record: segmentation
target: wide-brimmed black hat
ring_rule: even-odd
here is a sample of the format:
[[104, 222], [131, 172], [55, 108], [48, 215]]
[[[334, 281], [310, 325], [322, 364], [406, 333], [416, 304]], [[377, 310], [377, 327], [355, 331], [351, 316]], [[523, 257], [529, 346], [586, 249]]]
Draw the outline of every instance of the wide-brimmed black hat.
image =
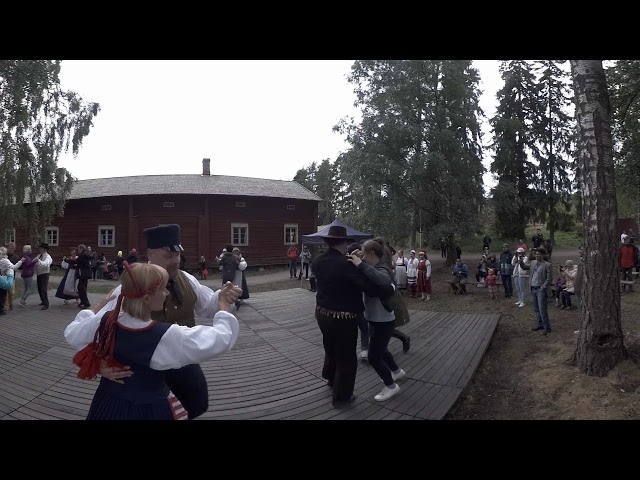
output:
[[49, 249], [49, 247], [48, 243], [42, 242], [38, 247], [40, 248]]
[[170, 224], [168, 225], [160, 225], [156, 227], [147, 228], [143, 230], [147, 244], [147, 248], [152, 249], [164, 249], [170, 251], [184, 252], [184, 250], [180, 242], [180, 226], [176, 224]]
[[346, 240], [351, 240], [347, 235], [347, 231], [345, 227], [336, 225], [330, 227], [328, 233], [321, 238], [343, 239]]

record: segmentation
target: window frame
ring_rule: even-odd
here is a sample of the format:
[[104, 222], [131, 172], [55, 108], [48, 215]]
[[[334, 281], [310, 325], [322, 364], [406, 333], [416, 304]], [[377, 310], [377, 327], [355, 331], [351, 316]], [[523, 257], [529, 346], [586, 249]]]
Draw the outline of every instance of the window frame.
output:
[[[300, 242], [298, 242], [299, 236], [299, 224], [286, 223], [288, 224], [284, 224], [283, 233], [284, 246], [285, 245], [296, 245]], [[288, 227], [290, 229], [295, 228], [295, 241], [291, 242], [291, 241], [287, 242], [287, 231]]]
[[[247, 223], [233, 222], [235, 223], [231, 223], [231, 244], [235, 246], [249, 246], [249, 224]], [[243, 243], [238, 242], [238, 243], [234, 242], [234, 228], [246, 228], [245, 237], [245, 242]], [[240, 240], [240, 234], [238, 238]]]
[[[98, 248], [115, 248], [116, 240], [116, 229], [115, 225], [99, 225], [97, 234], [98, 236]], [[112, 245], [102, 243], [102, 239], [101, 230], [108, 230], [110, 229], [113, 231], [112, 236]]]
[[[60, 240], [59, 227], [55, 226], [46, 226], [45, 229], [45, 242], [51, 247], [55, 247], [59, 246]], [[49, 234], [50, 230], [51, 231], [55, 231], [55, 236], [56, 242], [50, 241]]]

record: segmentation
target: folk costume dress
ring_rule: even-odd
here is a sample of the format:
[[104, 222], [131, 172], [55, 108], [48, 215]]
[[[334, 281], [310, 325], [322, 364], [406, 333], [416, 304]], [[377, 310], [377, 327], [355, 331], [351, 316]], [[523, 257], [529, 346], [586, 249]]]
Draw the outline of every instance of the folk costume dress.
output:
[[432, 290], [431, 275], [431, 264], [429, 260], [425, 258], [425, 259], [419, 261], [417, 269], [417, 290], [419, 294], [424, 293], [430, 295]]
[[242, 288], [242, 294], [239, 298], [242, 300], [249, 299], [249, 293], [247, 284], [244, 272], [247, 267], [247, 262], [241, 255], [238, 259], [238, 266], [234, 277], [233, 284], [238, 286]]
[[71, 266], [64, 260], [61, 263], [61, 267], [65, 270], [65, 274], [60, 282], [56, 291], [55, 297], [65, 300], [79, 299], [79, 295], [77, 289], [78, 281], [76, 268]]
[[415, 297], [417, 290], [417, 284], [418, 266], [419, 262], [418, 258], [408, 259], [407, 266], [407, 289], [411, 297]]
[[[178, 271], [176, 277], [169, 281], [167, 288], [170, 294], [165, 301], [164, 311], [152, 312], [152, 319], [159, 323], [175, 324], [179, 326], [195, 327], [195, 315], [202, 319], [213, 318], [218, 311], [218, 291], [214, 292], [211, 288], [202, 285], [195, 277], [184, 271]], [[193, 363], [180, 368], [165, 371], [167, 384], [189, 413], [189, 419], [193, 419], [205, 412], [208, 407], [208, 386], [202, 370], [199, 364]], [[115, 309], [118, 300], [114, 299], [95, 315], [89, 310], [82, 311], [94, 322], [108, 311]], [[111, 294], [117, 297], [121, 294], [121, 284]]]
[[[125, 312], [120, 312], [115, 329], [114, 351], [113, 355], [118, 364], [130, 366], [135, 375], [125, 379], [123, 384], [102, 378], [94, 396], [87, 420], [187, 420], [188, 413], [169, 388], [166, 381], [166, 372], [192, 364], [198, 364], [230, 350], [237, 340], [239, 325], [234, 315], [220, 311], [215, 314], [212, 326], [200, 325], [191, 328], [152, 320], [147, 321], [135, 318]], [[96, 315], [90, 310], [82, 310], [65, 330], [65, 339], [77, 352], [92, 343], [97, 329], [104, 329], [103, 312]]]
[[397, 289], [407, 289], [407, 262], [408, 262], [407, 258], [403, 256], [396, 259], [395, 266], [395, 281]]

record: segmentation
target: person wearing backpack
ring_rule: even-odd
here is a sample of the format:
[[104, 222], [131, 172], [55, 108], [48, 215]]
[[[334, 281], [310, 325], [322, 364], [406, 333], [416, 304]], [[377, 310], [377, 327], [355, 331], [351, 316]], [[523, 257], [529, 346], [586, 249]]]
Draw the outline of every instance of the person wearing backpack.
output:
[[[369, 363], [384, 382], [385, 386], [380, 393], [374, 396], [375, 400], [380, 402], [388, 400], [399, 393], [400, 388], [396, 381], [404, 377], [407, 373], [398, 366], [388, 348], [389, 342], [395, 329], [395, 314], [383, 305], [383, 298], [369, 296], [365, 291], [364, 296], [364, 314], [369, 326], [369, 340], [368, 359]], [[365, 241], [361, 250], [354, 251], [349, 260], [364, 273], [369, 282], [380, 287], [390, 285], [395, 289], [391, 267], [391, 257], [390, 252], [383, 242], [377, 239]]]

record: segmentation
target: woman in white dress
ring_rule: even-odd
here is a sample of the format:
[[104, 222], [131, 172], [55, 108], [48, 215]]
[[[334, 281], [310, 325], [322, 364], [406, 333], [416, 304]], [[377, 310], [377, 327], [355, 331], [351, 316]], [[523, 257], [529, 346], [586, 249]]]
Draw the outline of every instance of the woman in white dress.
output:
[[406, 290], [407, 286], [407, 266], [408, 260], [404, 255], [403, 250], [399, 250], [395, 263], [395, 279], [396, 287], [400, 290]]
[[416, 253], [415, 250], [411, 250], [409, 259], [407, 263], [407, 288], [410, 296], [414, 299], [417, 295], [417, 277], [419, 260], [415, 256]]

